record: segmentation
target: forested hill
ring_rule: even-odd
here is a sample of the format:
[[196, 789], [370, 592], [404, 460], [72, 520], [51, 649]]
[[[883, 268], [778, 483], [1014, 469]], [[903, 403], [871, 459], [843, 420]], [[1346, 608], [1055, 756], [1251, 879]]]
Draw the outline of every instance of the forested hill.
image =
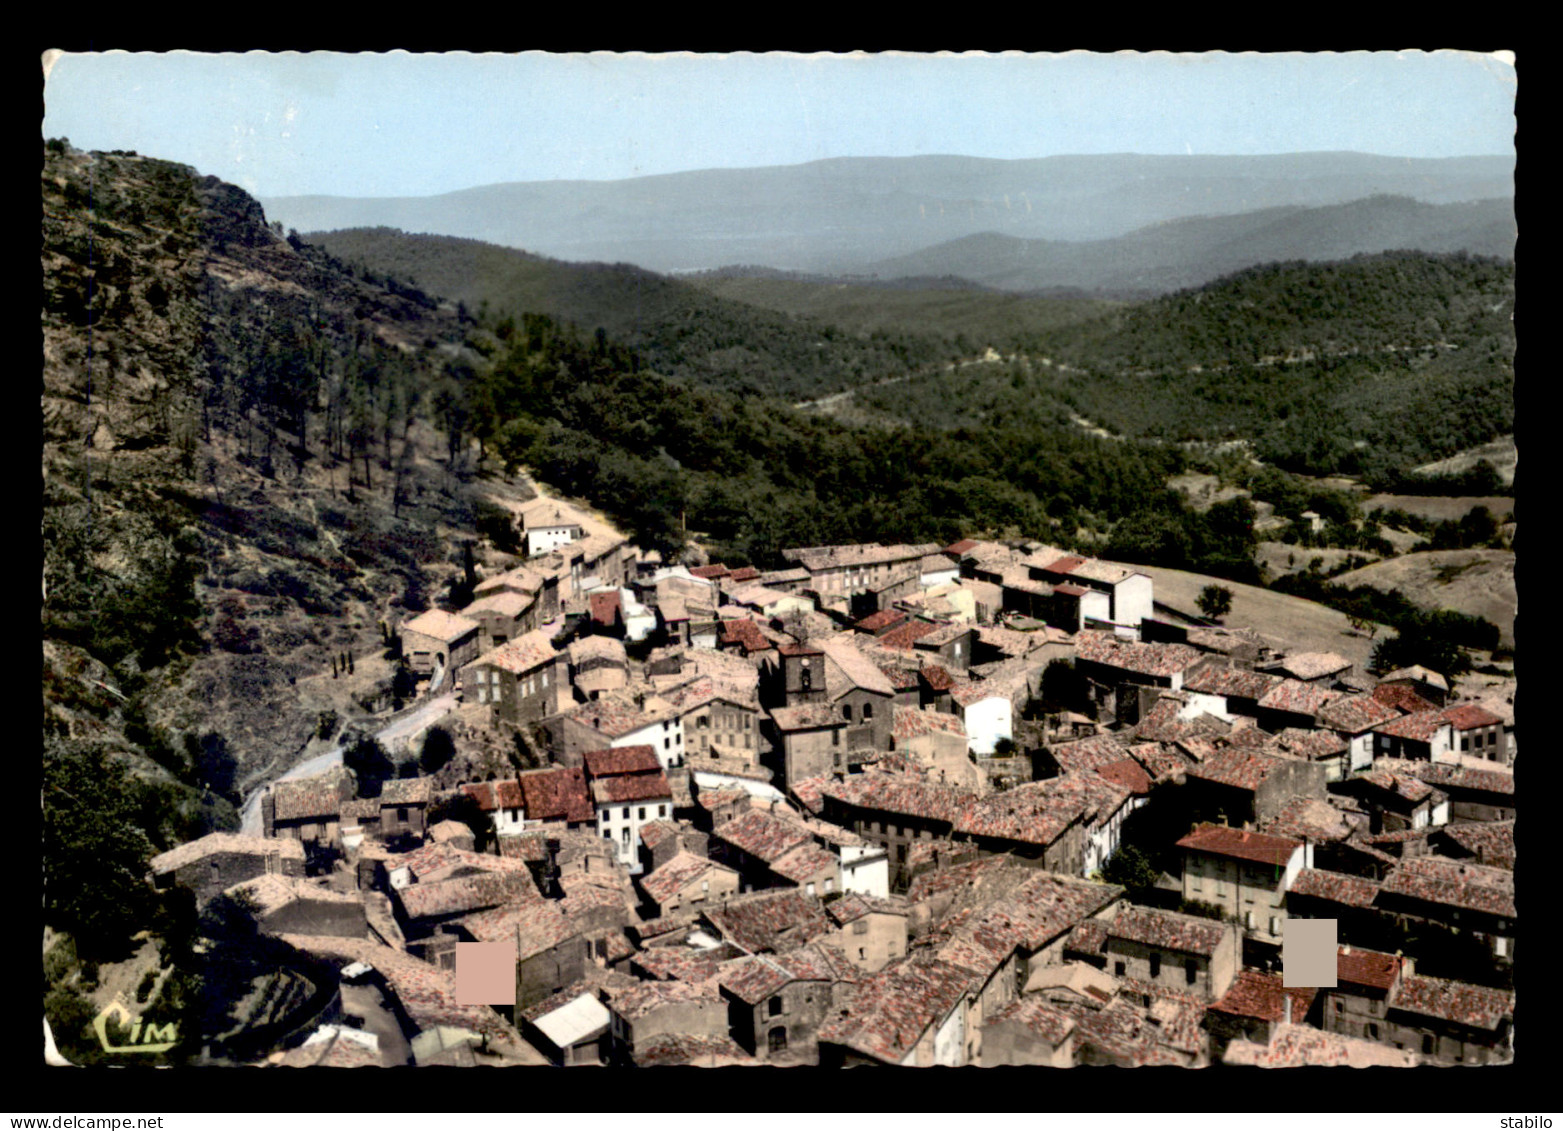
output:
[[886, 326], [847, 332], [824, 320], [766, 309], [714, 295], [695, 286], [629, 265], [567, 263], [473, 240], [408, 234], [387, 227], [308, 234], [307, 241], [376, 276], [409, 280], [418, 287], [497, 316], [541, 313], [590, 335], [598, 330], [633, 351], [632, 363], [709, 388], [798, 402], [906, 373], [910, 369], [948, 360], [956, 346], [936, 334]]
[[861, 265], [859, 271], [884, 278], [952, 274], [1012, 292], [1071, 286], [1104, 294], [1137, 292], [1159, 294], [1204, 284], [1226, 274], [1266, 262], [1298, 259], [1319, 262], [1397, 249], [1512, 257], [1517, 239], [1512, 198], [1434, 205], [1401, 196], [1381, 195], [1322, 207], [1289, 206], [1232, 214], [1175, 219], [1111, 239], [1073, 242], [1019, 238], [993, 230], [902, 256]]
[[1446, 456], [1508, 432], [1513, 428], [1514, 270], [1511, 262], [1460, 255], [1444, 256], [1396, 252], [1328, 264], [1284, 263], [1253, 268], [1198, 290], [1186, 291], [1060, 330], [1033, 344], [1077, 371], [1065, 379], [1077, 408], [1091, 419], [1123, 434], [1181, 439], [1252, 439], [1262, 458], [1314, 473], [1344, 472], [1374, 477]]

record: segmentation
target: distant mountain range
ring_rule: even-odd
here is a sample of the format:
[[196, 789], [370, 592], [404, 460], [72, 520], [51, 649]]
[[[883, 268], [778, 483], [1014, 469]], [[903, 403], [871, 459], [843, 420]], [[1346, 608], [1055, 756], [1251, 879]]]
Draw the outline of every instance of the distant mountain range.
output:
[[303, 232], [385, 226], [410, 231], [472, 238], [567, 260], [629, 262], [657, 271], [692, 271], [745, 262], [798, 271], [839, 274], [985, 232], [1018, 240], [1095, 241], [1112, 239], [1172, 220], [1337, 205], [1379, 195], [1399, 196], [1432, 205], [1513, 197], [1513, 157], [1411, 159], [1342, 152], [1255, 156], [1065, 156], [1012, 161], [948, 156], [834, 159], [793, 166], [688, 172], [607, 182], [561, 181], [496, 184], [425, 198], [262, 197], [268, 217]]
[[1069, 287], [1098, 292], [1166, 292], [1195, 286], [1259, 263], [1296, 260], [1325, 261], [1391, 250], [1414, 250], [1432, 253], [1466, 252], [1512, 259], [1517, 237], [1511, 199], [1435, 205], [1399, 196], [1377, 196], [1344, 204], [1312, 208], [1288, 206], [1240, 214], [1169, 221], [1115, 239], [1074, 242], [1020, 239], [990, 231], [859, 267], [860, 273], [885, 279], [953, 275], [998, 289], [1027, 291]]

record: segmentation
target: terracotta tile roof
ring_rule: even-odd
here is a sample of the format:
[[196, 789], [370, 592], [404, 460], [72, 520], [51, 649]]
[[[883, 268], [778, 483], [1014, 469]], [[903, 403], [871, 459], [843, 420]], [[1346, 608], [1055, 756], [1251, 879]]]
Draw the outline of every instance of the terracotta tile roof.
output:
[[928, 621], [912, 620], [877, 637], [877, 645], [882, 648], [903, 651], [913, 651], [917, 641], [934, 631], [937, 626]]
[[1380, 680], [1381, 684], [1404, 680], [1420, 681], [1445, 691], [1448, 691], [1448, 683], [1445, 677], [1441, 674], [1419, 665], [1395, 670], [1385, 674]]
[[876, 660], [876, 664], [898, 693], [911, 690], [915, 690], [919, 687], [917, 671], [897, 666], [891, 663]]
[[1396, 771], [1412, 774], [1424, 782], [1446, 788], [1472, 790], [1512, 796], [1514, 789], [1514, 776], [1512, 772], [1471, 768], [1466, 766], [1437, 763], [1380, 760], [1375, 766], [1393, 765]]
[[1389, 1004], [1391, 1009], [1460, 1024], [1471, 1028], [1494, 1031], [1504, 1019], [1514, 1017], [1514, 996], [1511, 992], [1465, 983], [1408, 974], [1401, 978], [1399, 986]]
[[1263, 1068], [1337, 1067], [1361, 1068], [1378, 1067], [1403, 1068], [1418, 1064], [1416, 1053], [1391, 1048], [1380, 1043], [1324, 1031], [1305, 1025], [1280, 1025], [1276, 1027], [1268, 1045], [1244, 1040], [1232, 1041], [1222, 1058], [1222, 1064]]
[[1267, 778], [1285, 765], [1284, 759], [1254, 750], [1238, 749], [1228, 749], [1220, 751], [1201, 764], [1188, 770], [1189, 777], [1202, 779], [1244, 790], [1257, 790]]
[[1440, 835], [1453, 841], [1460, 847], [1476, 856], [1480, 864], [1512, 870], [1515, 862], [1514, 821], [1448, 825], [1437, 830]]
[[1107, 940], [1122, 939], [1156, 947], [1211, 957], [1221, 944], [1226, 933], [1222, 926], [1210, 920], [1144, 907], [1130, 905], [1121, 909], [1116, 917], [1109, 922], [1106, 931]]
[[472, 662], [469, 667], [492, 667], [515, 674], [524, 674], [556, 659], [559, 654], [552, 646], [551, 637], [540, 631], [533, 631], [522, 635], [485, 653]]
[[719, 640], [724, 644], [739, 644], [745, 653], [763, 652], [776, 646], [764, 636], [757, 622], [748, 619], [721, 620]]
[[691, 1068], [753, 1066], [761, 1063], [747, 1053], [727, 1035], [717, 1036], [663, 1033], [636, 1047], [632, 1058], [637, 1067], [687, 1067]]
[[1277, 665], [1278, 669], [1288, 675], [1299, 680], [1312, 681], [1344, 671], [1352, 666], [1351, 661], [1337, 654], [1330, 652], [1307, 652], [1286, 656]]
[[1397, 773], [1387, 768], [1374, 767], [1357, 775], [1354, 781], [1368, 783], [1383, 791], [1415, 804], [1432, 797], [1434, 789], [1422, 781], [1405, 773]]
[[1327, 689], [1317, 684], [1287, 678], [1257, 701], [1261, 708], [1297, 714], [1314, 716], [1326, 705], [1342, 697], [1344, 693]]
[[1265, 973], [1260, 970], [1239, 970], [1238, 975], [1220, 1000], [1210, 1006], [1211, 1011], [1243, 1017], [1253, 1017], [1264, 1022], [1279, 1022], [1285, 1020], [1286, 998], [1291, 998], [1291, 1017], [1294, 1023], [1302, 1022], [1319, 990], [1314, 987], [1284, 987], [1279, 973]]
[[1380, 901], [1383, 905], [1383, 895], [1394, 895], [1412, 898], [1428, 903], [1509, 918], [1515, 918], [1514, 873], [1502, 869], [1432, 857], [1419, 857], [1403, 861], [1382, 883]]
[[581, 934], [579, 926], [566, 915], [560, 907], [558, 901], [545, 900], [536, 906], [527, 908], [518, 925], [517, 935], [518, 961], [544, 953]]
[[660, 771], [662, 767], [652, 746], [643, 744], [589, 751], [582, 754], [585, 771], [592, 778], [602, 778], [620, 775]]
[[797, 888], [785, 888], [732, 898], [718, 908], [706, 907], [701, 916], [727, 940], [753, 953], [770, 950], [785, 952], [807, 943], [834, 929], [818, 899], [806, 895]]
[[498, 838], [498, 846], [501, 857], [509, 859], [534, 862], [542, 862], [548, 860], [547, 833], [538, 832]]
[[480, 598], [467, 605], [462, 611], [464, 619], [472, 619], [480, 615], [490, 613], [509, 618], [518, 618], [537, 601], [534, 593], [521, 593], [510, 590], [502, 590]]
[[1138, 674], [1156, 677], [1168, 677], [1186, 670], [1201, 660], [1201, 652], [1185, 645], [1125, 642], [1120, 640], [1112, 633], [1087, 631], [1077, 634], [1075, 642], [1077, 658]]
[[1387, 993], [1399, 979], [1401, 971], [1401, 960], [1397, 956], [1358, 948], [1343, 947], [1337, 948], [1337, 983], [1347, 987], [1365, 987]]
[[1468, 704], [1461, 704], [1444, 710], [1443, 718], [1451, 724], [1456, 731], [1502, 725], [1502, 718], [1479, 706]]
[[483, 1034], [495, 1042], [519, 1050], [522, 1046], [517, 1032], [490, 1007], [458, 1004], [455, 993], [455, 975], [390, 947], [366, 939], [292, 935], [284, 934], [283, 941], [305, 952], [371, 965], [384, 976], [388, 986], [418, 1029], [449, 1026]]
[[898, 746], [913, 738], [933, 733], [949, 733], [965, 739], [964, 726], [958, 717], [948, 712], [897, 705], [894, 710], [893, 736]]
[[1104, 1007], [1071, 1000], [1056, 1003], [1075, 1017], [1077, 1026], [1075, 1037], [1077, 1049], [1096, 1048], [1134, 1067], [1185, 1065], [1187, 1054], [1165, 1042], [1161, 1026], [1152, 1022], [1150, 1013], [1120, 997]]
[[1105, 734], [1047, 745], [1048, 752], [1065, 771], [1087, 772], [1118, 763], [1127, 756], [1127, 746], [1118, 734]]
[[783, 550], [782, 556], [785, 560], [797, 562], [812, 573], [838, 568], [871, 565], [885, 565], [918, 560], [941, 549], [935, 544], [902, 544], [887, 546], [876, 543], [800, 548]]
[[632, 803], [642, 801], [672, 801], [672, 794], [666, 774], [660, 770], [653, 773], [622, 774], [617, 776], [592, 780], [589, 784], [593, 801], [597, 806]]
[[845, 892], [839, 898], [823, 905], [827, 914], [837, 925], [845, 925], [871, 914], [888, 914], [903, 917], [909, 915], [909, 908], [905, 900], [899, 897], [893, 898], [876, 897], [859, 892]]
[[886, 609], [871, 614], [857, 621], [853, 626], [858, 630], [869, 633], [874, 633], [906, 620], [906, 614], [900, 610]]
[[463, 791], [475, 800], [481, 810], [490, 813], [496, 809], [518, 809], [524, 806], [524, 796], [519, 782], [512, 780], [499, 780], [501, 781], [467, 784], [462, 787]]
[[958, 1005], [969, 987], [970, 976], [966, 971], [941, 962], [911, 963], [902, 961], [857, 984], [819, 1027], [817, 1040], [844, 1046], [885, 1063], [898, 1064], [915, 1048], [920, 1037], [932, 1025], [938, 1024]]
[[[895, 689], [878, 666], [862, 653], [850, 639], [841, 637], [821, 642], [820, 646], [830, 662], [851, 685], [830, 693], [833, 700], [854, 687], [887, 696], [894, 696]], [[827, 665], [827, 681], [831, 673]]]
[[377, 800], [380, 807], [427, 804], [431, 801], [433, 794], [433, 779], [426, 777], [396, 779], [384, 782]]
[[977, 542], [971, 539], [963, 539], [945, 547], [944, 552], [958, 557], [968, 552], [977, 546]]
[[485, 872], [432, 883], [415, 883], [398, 890], [397, 895], [407, 918], [414, 920], [462, 913], [509, 904], [535, 903], [541, 899], [531, 878], [524, 872], [495, 873]]
[[948, 691], [955, 685], [956, 680], [946, 669], [938, 665], [925, 665], [919, 672], [921, 680], [926, 683], [931, 690], [938, 691]]
[[312, 777], [280, 781], [273, 785], [271, 795], [275, 803], [274, 818], [278, 821], [338, 816], [346, 791], [343, 775], [335, 770]]
[[705, 580], [727, 577], [731, 571], [724, 565], [719, 563], [690, 568], [689, 572], [691, 576]]
[[735, 582], [741, 582], [758, 580], [761, 576], [760, 571], [753, 567], [742, 567], [729, 573], [728, 579]]
[[1303, 847], [1303, 841], [1206, 823], [1178, 841], [1177, 845], [1185, 849], [1228, 858], [1245, 860], [1283, 869], [1296, 852]]
[[401, 629], [402, 633], [411, 632], [421, 634], [446, 643], [451, 643], [469, 634], [478, 632], [481, 625], [471, 620], [436, 608], [431, 609], [404, 623]]
[[1276, 735], [1277, 743], [1288, 753], [1310, 760], [1319, 760], [1337, 757], [1349, 751], [1349, 743], [1332, 730], [1310, 730], [1299, 728], [1285, 728]]
[[1194, 762], [1173, 748], [1151, 742], [1137, 744], [1129, 748], [1129, 755], [1146, 770], [1153, 782], [1159, 783], [1171, 780], [1185, 773]]
[[791, 982], [802, 980], [816, 980], [805, 976], [801, 977], [793, 968], [791, 957], [802, 952], [794, 951], [791, 955], [779, 957], [770, 955], [749, 955], [724, 963], [717, 976], [719, 986], [746, 1004], [755, 1005], [769, 997]]
[[149, 862], [149, 869], [155, 873], [166, 873], [218, 854], [231, 854], [290, 859], [302, 862], [305, 856], [302, 842], [289, 838], [255, 837], [216, 832], [178, 846], [154, 857]]
[[797, 884], [804, 884], [814, 880], [824, 874], [838, 872], [839, 862], [837, 856], [828, 850], [812, 843], [797, 846], [767, 864], [774, 873]]
[[522, 774], [518, 779], [527, 819], [548, 821], [562, 820], [570, 824], [594, 820], [595, 812], [587, 792], [585, 776], [581, 767], [565, 767], [561, 766]]
[[1113, 784], [1120, 786], [1136, 796], [1148, 796], [1154, 786], [1151, 777], [1133, 758], [1125, 757], [1117, 761], [1098, 767], [1095, 772]]
[[1379, 883], [1361, 877], [1314, 868], [1305, 868], [1300, 871], [1289, 892], [1289, 896], [1307, 896], [1357, 908], [1371, 908], [1379, 890]]
[[624, 992], [611, 992], [607, 1005], [612, 1012], [632, 1022], [664, 1008], [695, 1002], [704, 1002], [714, 1005], [721, 1005], [720, 993], [713, 983], [669, 980], [644, 982]]
[[1389, 706], [1404, 714], [1420, 714], [1426, 712], [1436, 712], [1438, 707], [1415, 693], [1409, 686], [1398, 684], [1386, 684], [1381, 682], [1372, 692], [1373, 699]]
[[784, 733], [796, 731], [847, 725], [838, 708], [827, 702], [814, 702], [772, 709], [770, 717], [778, 729]]
[[1407, 715], [1395, 720], [1382, 724], [1374, 729], [1377, 733], [1428, 744], [1440, 730], [1449, 725], [1442, 711], [1433, 710]]
[[722, 965], [743, 954], [731, 944], [724, 943], [706, 951], [686, 946], [658, 946], [639, 952], [630, 964], [651, 979], [663, 981], [672, 980], [702, 982], [715, 978]]
[[767, 863], [774, 862], [795, 848], [812, 843], [812, 837], [793, 823], [782, 820], [760, 809], [752, 809], [713, 829], [711, 836], [738, 848], [753, 857]]
[[964, 709], [986, 700], [997, 699], [1009, 700], [1010, 696], [1008, 688], [998, 681], [977, 681], [954, 683], [950, 689], [951, 699]]
[[560, 713], [559, 718], [568, 718], [612, 740], [672, 718], [672, 708], [646, 710], [636, 704], [632, 695], [622, 692], [606, 693], [594, 701], [580, 704]]
[[732, 874], [732, 870], [716, 864], [706, 858], [686, 851], [680, 851], [664, 864], [640, 879], [641, 888], [658, 904], [666, 903], [686, 885], [693, 882], [714, 869]]
[[627, 663], [627, 654], [623, 642], [613, 637], [598, 635], [593, 635], [576, 639], [567, 648], [570, 664], [577, 666], [591, 660], [606, 660], [622, 664]]
[[1091, 918], [1082, 921], [1068, 935], [1065, 944], [1066, 951], [1090, 955], [1099, 955], [1103, 953], [1107, 936], [1109, 920]]
[[1396, 718], [1398, 713], [1393, 707], [1369, 695], [1354, 695], [1334, 701], [1320, 710], [1317, 716], [1320, 724], [1346, 734], [1362, 734], [1380, 724]]

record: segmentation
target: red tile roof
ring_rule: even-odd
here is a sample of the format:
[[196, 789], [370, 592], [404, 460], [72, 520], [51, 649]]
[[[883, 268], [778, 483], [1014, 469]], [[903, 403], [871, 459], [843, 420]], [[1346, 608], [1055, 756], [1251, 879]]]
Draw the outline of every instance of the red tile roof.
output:
[[707, 907], [701, 914], [723, 938], [753, 953], [765, 951], [787, 952], [835, 929], [816, 898], [808, 896], [796, 888], [785, 888], [733, 898], [718, 908]]
[[1388, 684], [1380, 683], [1372, 692], [1373, 699], [1406, 714], [1414, 714], [1438, 710], [1437, 706], [1416, 694], [1412, 688], [1403, 684]]
[[1232, 668], [1207, 668], [1189, 677], [1184, 686], [1186, 690], [1209, 694], [1257, 701], [1281, 684], [1282, 680], [1278, 677], [1265, 673]]
[[1087, 631], [1076, 635], [1076, 658], [1139, 674], [1156, 677], [1168, 677], [1185, 671], [1201, 660], [1203, 654], [1187, 645], [1126, 642], [1107, 632]]
[[1122, 939], [1152, 946], [1206, 956], [1213, 955], [1226, 936], [1226, 931], [1221, 925], [1210, 920], [1150, 908], [1130, 905], [1123, 908], [1106, 926], [1107, 940]]
[[1267, 778], [1285, 765], [1284, 759], [1254, 750], [1229, 748], [1216, 753], [1204, 762], [1188, 771], [1188, 776], [1210, 781], [1248, 791], [1257, 790]]
[[956, 680], [946, 669], [938, 665], [925, 665], [920, 671], [920, 676], [932, 691], [948, 691], [955, 685]]
[[1439, 834], [1452, 840], [1461, 848], [1475, 855], [1480, 864], [1513, 870], [1515, 860], [1514, 821], [1450, 825], [1438, 830]]
[[739, 644], [745, 653], [761, 652], [775, 647], [764, 635], [756, 621], [745, 619], [720, 621], [721, 633], [720, 642], [724, 644]]
[[1287, 753], [1310, 760], [1319, 760], [1337, 757], [1349, 750], [1349, 743], [1332, 730], [1310, 730], [1299, 728], [1285, 728], [1276, 736], [1277, 742]]
[[1416, 899], [1428, 903], [1509, 918], [1515, 918], [1514, 873], [1505, 870], [1471, 863], [1463, 863], [1436, 857], [1419, 857], [1403, 861], [1382, 883], [1380, 901], [1382, 906], [1384, 895], [1394, 895]]
[[1457, 731], [1483, 727], [1497, 726], [1503, 723], [1502, 718], [1479, 706], [1468, 703], [1445, 709], [1443, 713], [1444, 719], [1452, 724]]
[[580, 767], [556, 767], [522, 774], [518, 780], [528, 820], [563, 820], [570, 824], [593, 820], [595, 814], [587, 790], [584, 774]]
[[1288, 894], [1292, 896], [1308, 896], [1352, 907], [1367, 908], [1372, 906], [1379, 890], [1377, 882], [1360, 877], [1313, 868], [1305, 868], [1299, 872]]
[[1387, 993], [1395, 984], [1401, 973], [1401, 960], [1396, 956], [1379, 952], [1342, 946], [1337, 949], [1337, 983], [1349, 986], [1366, 987]]
[[1290, 679], [1285, 679], [1258, 700], [1258, 705], [1262, 708], [1296, 714], [1314, 716], [1328, 704], [1342, 697], [1344, 693], [1327, 689], [1319, 684]]
[[857, 621], [854, 627], [861, 631], [873, 633], [906, 620], [906, 615], [903, 611], [892, 609], [886, 609], [871, 614]]
[[707, 580], [720, 578], [728, 576], [731, 571], [724, 565], [719, 563], [695, 567], [689, 570], [690, 575], [694, 577]]
[[1438, 731], [1449, 725], [1442, 711], [1433, 710], [1407, 715], [1395, 720], [1382, 724], [1375, 728], [1377, 733], [1423, 743], [1430, 743]]
[[1334, 701], [1320, 710], [1317, 717], [1320, 723], [1334, 730], [1348, 734], [1362, 734], [1380, 724], [1394, 719], [1398, 715], [1394, 707], [1370, 695], [1356, 695]]
[[641, 887], [657, 904], [664, 904], [684, 887], [714, 869], [730, 873], [734, 870], [716, 864], [704, 857], [682, 850], [661, 866], [640, 879]]
[[627, 774], [594, 780], [590, 783], [593, 800], [597, 806], [648, 801], [672, 801], [671, 789], [664, 773], [659, 769], [656, 773]]
[[963, 539], [946, 547], [943, 552], [959, 556], [976, 547], [978, 543], [971, 539]]
[[916, 642], [923, 637], [935, 631], [939, 626], [926, 621], [915, 620], [886, 632], [877, 638], [878, 647], [906, 651], [914, 651]]
[[[1463, 789], [1508, 795], [1512, 798], [1514, 787], [1514, 776], [1512, 772], [1480, 769], [1459, 765], [1436, 763], [1399, 761], [1392, 763], [1398, 772], [1403, 770], [1430, 784], [1452, 789]], [[1384, 766], [1387, 762], [1381, 761], [1375, 765]]]
[[774, 816], [760, 809], [752, 809], [718, 826], [712, 832], [712, 836], [740, 849], [756, 859], [769, 863], [776, 860], [796, 847], [812, 843], [812, 837], [797, 825]]
[[1128, 790], [1136, 796], [1145, 796], [1150, 793], [1153, 785], [1151, 777], [1133, 758], [1126, 757], [1119, 760], [1097, 768], [1095, 772], [1107, 780]]
[[1285, 1021], [1286, 999], [1291, 998], [1291, 1022], [1300, 1023], [1306, 1014], [1318, 992], [1315, 987], [1284, 987], [1282, 975], [1249, 969], [1242, 969], [1224, 996], [1218, 1001], [1209, 1006], [1210, 1011], [1274, 1022]]
[[643, 744], [603, 749], [585, 752], [583, 758], [586, 772], [594, 779], [625, 774], [660, 771], [662, 767], [652, 746]]
[[915, 737], [934, 733], [949, 733], [965, 739], [964, 726], [958, 717], [950, 713], [897, 705], [894, 710], [893, 736], [898, 747]]
[[727, 579], [736, 582], [741, 582], [755, 580], [760, 577], [760, 571], [753, 567], [743, 567], [732, 571], [727, 575]]
[[1465, 983], [1408, 974], [1402, 977], [1400, 984], [1389, 1004], [1391, 1009], [1456, 1023], [1483, 1030], [1496, 1030], [1503, 1019], [1514, 1017], [1514, 993], [1506, 991]]
[[1203, 825], [1178, 841], [1179, 847], [1212, 855], [1245, 860], [1283, 869], [1298, 850], [1304, 846], [1302, 841], [1216, 825]]
[[844, 1046], [885, 1063], [898, 1064], [915, 1048], [923, 1033], [957, 1008], [972, 979], [966, 970], [937, 961], [916, 964], [904, 961], [887, 968], [858, 985], [830, 1014], [818, 1029], [817, 1040]]

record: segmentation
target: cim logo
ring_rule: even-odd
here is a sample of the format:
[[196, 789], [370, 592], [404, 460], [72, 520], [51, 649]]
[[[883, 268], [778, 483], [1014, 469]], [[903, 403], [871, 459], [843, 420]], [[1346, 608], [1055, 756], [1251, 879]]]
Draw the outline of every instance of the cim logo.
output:
[[[160, 1025], [153, 1022], [144, 1024], [140, 1016], [128, 1009], [121, 1000], [117, 999], [98, 1014], [93, 1023], [93, 1027], [104, 1050], [109, 1053], [158, 1053], [170, 1050], [178, 1043], [177, 1022]], [[122, 1035], [129, 1038], [123, 1045], [110, 1037], [109, 1022], [110, 1017], [117, 1019], [116, 1027]]]

